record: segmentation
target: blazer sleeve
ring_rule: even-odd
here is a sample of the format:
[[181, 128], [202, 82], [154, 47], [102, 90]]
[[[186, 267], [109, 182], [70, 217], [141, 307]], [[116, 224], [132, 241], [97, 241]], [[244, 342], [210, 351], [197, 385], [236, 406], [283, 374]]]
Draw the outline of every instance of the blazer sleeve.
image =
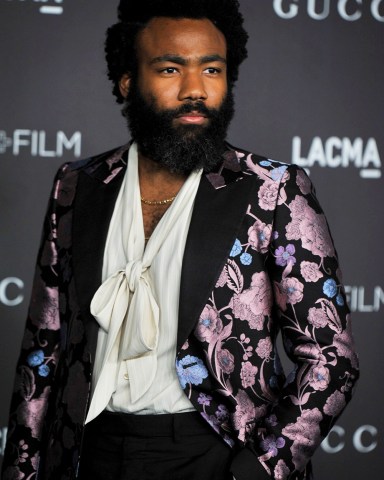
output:
[[299, 473], [304, 471], [308, 461], [329, 431], [351, 398], [353, 387], [358, 377], [358, 362], [352, 337], [350, 314], [343, 289], [337, 255], [324, 214], [316, 198], [312, 184], [304, 171], [293, 165], [288, 167], [281, 179], [274, 216], [272, 239], [267, 262], [267, 268], [274, 294], [275, 321], [282, 332], [285, 351], [294, 364], [294, 368], [288, 377], [277, 400], [254, 439], [238, 454], [233, 463], [232, 470], [237, 480], [261, 480], [271, 478], [278, 480], [302, 478]]
[[39, 465], [43, 425], [53, 384], [57, 364], [60, 342], [59, 288], [60, 268], [58, 258], [57, 233], [58, 217], [57, 211], [58, 201], [61, 190], [61, 180], [67, 167], [67, 163], [59, 171], [55, 179], [53, 188], [44, 222], [43, 230], [34, 277], [31, 297], [22, 344], [21, 352], [18, 360], [13, 394], [11, 402], [7, 441], [2, 468], [2, 476], [3, 480], [19, 478], [31, 478], [37, 470]]

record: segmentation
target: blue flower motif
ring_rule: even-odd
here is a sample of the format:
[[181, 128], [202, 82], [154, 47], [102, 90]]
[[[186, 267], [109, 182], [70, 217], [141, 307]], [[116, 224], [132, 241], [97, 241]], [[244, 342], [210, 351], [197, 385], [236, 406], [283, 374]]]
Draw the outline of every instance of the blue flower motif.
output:
[[277, 355], [275, 355], [274, 360], [274, 371], [276, 375], [282, 375], [284, 374], [284, 370], [279, 356]]
[[272, 389], [277, 389], [279, 385], [278, 384], [278, 380], [276, 376], [277, 375], [272, 375], [269, 380], [269, 384]]
[[248, 253], [243, 253], [240, 257], [240, 262], [244, 265], [250, 265], [252, 262], [252, 256]]
[[238, 255], [242, 252], [242, 248], [240, 240], [236, 239], [235, 243], [234, 244], [230, 253], [230, 256], [233, 257], [237, 256]]
[[327, 279], [324, 283], [323, 287], [323, 291], [325, 295], [326, 295], [330, 298], [333, 298], [337, 293], [337, 285], [335, 280], [333, 279]]
[[260, 162], [260, 165], [264, 167], [267, 167], [271, 166], [272, 163], [271, 162], [267, 160], [264, 160]]
[[181, 360], [176, 362], [176, 368], [180, 383], [183, 389], [187, 384], [200, 385], [204, 379], [208, 377], [208, 371], [204, 364], [202, 360], [197, 357], [188, 355]]
[[257, 234], [258, 240], [262, 243], [266, 240], [266, 236], [264, 232], [265, 231], [258, 231]]
[[42, 364], [44, 360], [44, 354], [43, 350], [39, 350], [32, 352], [27, 358], [27, 362], [30, 367], [34, 367], [38, 366]]
[[295, 380], [295, 371], [291, 371], [287, 376], [284, 386], [288, 385], [294, 382]]
[[345, 303], [344, 300], [343, 296], [340, 294], [338, 294], [336, 298], [336, 303], [340, 306], [344, 306]]
[[50, 371], [50, 369], [48, 365], [42, 364], [44, 365], [40, 365], [38, 369], [38, 374], [43, 377], [47, 377], [49, 375]]
[[285, 166], [281, 166], [277, 168], [275, 168], [270, 172], [272, 180], [277, 181], [275, 182], [280, 182], [282, 178], [286, 171], [286, 167]]
[[293, 348], [293, 344], [291, 340], [289, 338], [285, 337], [283, 339], [283, 343], [286, 351], [290, 353], [292, 352]]

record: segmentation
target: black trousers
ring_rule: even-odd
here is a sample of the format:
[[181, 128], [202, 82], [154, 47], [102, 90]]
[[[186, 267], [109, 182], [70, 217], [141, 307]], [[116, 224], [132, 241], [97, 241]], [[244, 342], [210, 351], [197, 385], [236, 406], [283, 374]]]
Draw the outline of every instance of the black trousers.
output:
[[229, 470], [232, 456], [232, 450], [197, 412], [159, 415], [136, 415], [104, 412], [85, 427], [85, 432], [79, 472], [81, 480], [232, 480], [232, 475]]

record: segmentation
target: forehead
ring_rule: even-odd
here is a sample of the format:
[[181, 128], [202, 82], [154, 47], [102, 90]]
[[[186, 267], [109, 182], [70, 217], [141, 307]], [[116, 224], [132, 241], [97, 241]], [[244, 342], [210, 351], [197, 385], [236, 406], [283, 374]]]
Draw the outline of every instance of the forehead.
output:
[[218, 54], [225, 58], [226, 56], [226, 42], [225, 37], [221, 31], [208, 19], [179, 19], [164, 17], [156, 17], [150, 21], [144, 29], [139, 34], [137, 40], [137, 53], [140, 60], [147, 60], [167, 54], [175, 54], [187, 57], [197, 57]]

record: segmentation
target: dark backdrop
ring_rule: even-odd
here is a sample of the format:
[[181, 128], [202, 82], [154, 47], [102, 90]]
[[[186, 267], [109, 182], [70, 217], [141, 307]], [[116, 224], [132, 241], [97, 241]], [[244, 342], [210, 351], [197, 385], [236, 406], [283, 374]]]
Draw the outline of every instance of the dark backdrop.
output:
[[[383, 126], [384, 44], [384, 0], [240, 0], [250, 35], [249, 57], [243, 66], [236, 91], [237, 111], [228, 139], [233, 144], [282, 161], [295, 162], [307, 168], [317, 188], [318, 196], [326, 212], [340, 256], [354, 318], [354, 329], [361, 360], [362, 376], [354, 401], [314, 458], [317, 480], [381, 478], [384, 427], [383, 404], [383, 349], [384, 325], [381, 317], [384, 299], [382, 276], [383, 267], [384, 201], [381, 158], [384, 154]], [[0, 0], [0, 232], [0, 353], [1, 369], [0, 420], [0, 455], [3, 451], [10, 394], [31, 285], [32, 274], [45, 207], [55, 170], [62, 162], [102, 152], [128, 141], [125, 124], [110, 92], [103, 56], [104, 31], [115, 19], [116, 1], [92, 0]]]

